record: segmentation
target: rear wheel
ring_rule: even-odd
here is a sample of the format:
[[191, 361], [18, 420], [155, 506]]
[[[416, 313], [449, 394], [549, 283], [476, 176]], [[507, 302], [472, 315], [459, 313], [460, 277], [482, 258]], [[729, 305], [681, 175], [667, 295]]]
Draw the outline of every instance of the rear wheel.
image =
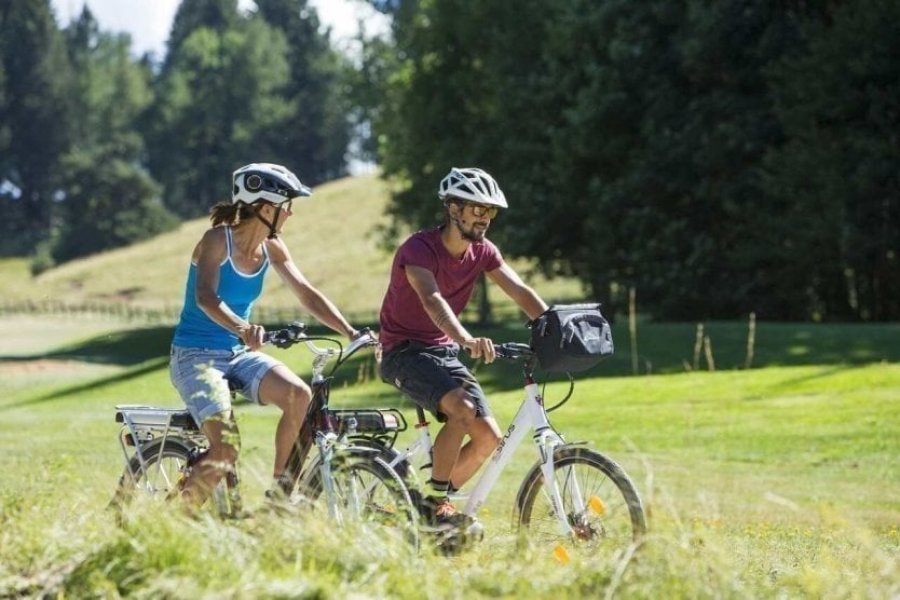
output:
[[408, 491], [401, 478], [381, 459], [368, 452], [347, 452], [337, 454], [332, 464], [333, 498], [334, 506], [328, 506], [329, 500], [323, 484], [321, 462], [317, 461], [312, 468], [311, 476], [307, 484], [301, 487], [301, 493], [325, 514], [335, 514], [341, 524], [346, 526], [377, 527], [380, 531], [418, 547], [417, 512], [412, 502]]
[[189, 447], [175, 440], [167, 440], [164, 447], [160, 442], [150, 442], [141, 449], [146, 469], [141, 469], [141, 463], [137, 455], [133, 456], [121, 477], [115, 494], [110, 504], [112, 508], [122, 509], [136, 498], [143, 498], [149, 501], [163, 501], [173, 493], [186, 475], [191, 452]]
[[596, 551], [625, 549], [646, 532], [646, 525], [641, 499], [634, 485], [619, 465], [601, 454], [584, 448], [562, 447], [554, 453], [554, 485], [558, 489], [562, 505], [561, 510], [572, 533], [569, 537], [562, 534], [562, 527], [539, 465], [532, 468], [520, 492], [518, 505], [520, 509], [519, 525], [522, 531], [533, 543], [558, 545], [563, 540], [569, 539], [577, 546]]

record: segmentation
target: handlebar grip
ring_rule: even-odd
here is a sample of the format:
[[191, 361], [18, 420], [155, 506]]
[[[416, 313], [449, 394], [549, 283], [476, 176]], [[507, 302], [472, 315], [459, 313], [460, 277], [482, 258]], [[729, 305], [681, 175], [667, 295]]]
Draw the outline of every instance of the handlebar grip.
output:
[[528, 357], [533, 355], [533, 350], [526, 344], [509, 342], [507, 343], [499, 344], [495, 345], [495, 350], [497, 357], [508, 359], [516, 359], [524, 357]]
[[305, 335], [306, 325], [300, 322], [293, 322], [283, 329], [267, 332], [264, 336], [264, 342], [271, 343], [277, 347], [282, 348], [286, 348], [298, 342]]

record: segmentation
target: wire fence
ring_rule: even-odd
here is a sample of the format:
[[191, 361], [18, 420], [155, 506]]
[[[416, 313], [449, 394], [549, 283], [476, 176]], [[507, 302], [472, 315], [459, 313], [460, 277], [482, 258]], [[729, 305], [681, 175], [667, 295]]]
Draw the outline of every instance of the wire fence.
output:
[[[29, 316], [40, 318], [71, 318], [97, 320], [138, 325], [175, 325], [178, 321], [182, 308], [181, 304], [142, 304], [130, 302], [89, 301], [85, 302], [67, 302], [60, 300], [45, 299], [39, 300], [0, 301], [0, 318]], [[254, 307], [252, 319], [256, 322], [268, 325], [286, 324], [295, 321], [311, 323], [316, 320], [298, 306], [273, 306], [260, 303]], [[496, 303], [491, 307], [489, 323], [505, 323], [526, 318], [517, 306], [507, 303]], [[343, 312], [344, 316], [354, 325], [377, 325], [380, 313], [376, 310], [365, 311]], [[485, 324], [479, 315], [477, 302], [471, 302], [460, 316], [462, 322]]]
[[[94, 302], [72, 303], [49, 299], [37, 301], [0, 301], [0, 318], [29, 316], [39, 318], [72, 318], [119, 322], [138, 325], [173, 325], [177, 323], [183, 306], [174, 304], [158, 305], [142, 305], [123, 302]], [[271, 324], [284, 324], [294, 321], [312, 322], [312, 317], [296, 307], [266, 306], [262, 305], [253, 308], [253, 320], [260, 323]], [[370, 324], [377, 323], [379, 314], [374, 310], [343, 314], [351, 323]]]

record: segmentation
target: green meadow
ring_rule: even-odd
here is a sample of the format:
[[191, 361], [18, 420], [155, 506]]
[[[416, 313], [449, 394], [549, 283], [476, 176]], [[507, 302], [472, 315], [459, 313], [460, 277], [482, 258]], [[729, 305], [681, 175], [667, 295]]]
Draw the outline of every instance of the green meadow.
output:
[[[277, 411], [243, 403], [236, 410], [243, 437], [242, 465], [244, 497], [254, 516], [239, 522], [184, 518], [176, 509], [136, 510], [128, 523], [120, 527], [105, 509], [123, 465], [113, 406], [133, 402], [179, 407], [166, 370], [169, 327], [123, 328], [106, 321], [17, 318], [0, 320], [0, 374], [5, 390], [0, 407], [0, 597], [295, 598], [369, 597], [738, 598], [896, 598], [900, 591], [900, 404], [898, 326], [759, 324], [755, 368], [744, 371], [745, 324], [709, 324], [706, 329], [717, 349], [718, 371], [684, 370], [692, 359], [694, 325], [641, 323], [638, 340], [642, 364], [653, 363], [652, 375], [632, 376], [628, 332], [617, 324], [618, 356], [577, 378], [575, 396], [551, 416], [554, 424], [570, 441], [586, 441], [622, 464], [637, 484], [649, 516], [650, 533], [634, 553], [581, 554], [573, 548], [569, 563], [558, 562], [551, 547], [516, 545], [512, 501], [527, 467], [535, 460], [533, 448], [523, 445], [481, 514], [487, 530], [485, 541], [452, 558], [424, 549], [418, 554], [367, 531], [337, 530], [318, 514], [276, 515], [264, 509]], [[398, 406], [412, 419], [411, 404], [375, 378], [373, 358], [364, 357], [339, 372], [332, 399], [335, 406]], [[502, 426], [512, 418], [520, 400], [517, 371], [510, 365], [476, 365]], [[309, 354], [298, 349], [274, 352], [301, 373], [308, 372]], [[498, 340], [524, 340], [524, 328], [516, 323], [488, 331]], [[567, 383], [552, 379], [544, 390], [548, 405], [565, 393]]]
[[[517, 544], [512, 502], [525, 472], [536, 459], [531, 446], [522, 446], [480, 515], [487, 529], [485, 540], [457, 556], [444, 557], [425, 546], [419, 554], [368, 531], [337, 529], [319, 514], [272, 514], [262, 501], [269, 482], [277, 411], [244, 403], [235, 408], [242, 435], [243, 496], [254, 516], [238, 522], [221, 522], [207, 515], [188, 520], [174, 507], [137, 507], [123, 526], [105, 509], [124, 465], [113, 410], [118, 403], [181, 407], [167, 374], [171, 325], [140, 326], [91, 313], [44, 314], [40, 309], [0, 317], [0, 597], [70, 598], [423, 598], [900, 598], [900, 325], [757, 323], [751, 369], [747, 369], [747, 322], [703, 322], [715, 370], [696, 348], [697, 323], [656, 323], [639, 317], [635, 339], [621, 317], [614, 326], [617, 355], [577, 378], [575, 396], [550, 417], [569, 441], [584, 441], [624, 465], [643, 497], [651, 531], [634, 551], [585, 554], [572, 547], [570, 561], [561, 564], [549, 546]], [[386, 285], [391, 253], [381, 246], [376, 228], [386, 223], [387, 185], [375, 177], [357, 177], [323, 185], [298, 210], [285, 236], [303, 273], [361, 325], [373, 319]], [[188, 256], [207, 223], [201, 218], [146, 242], [68, 263], [31, 278], [26, 259], [0, 260], [0, 286], [5, 304], [63, 302], [69, 306], [114, 303], [147, 308], [179, 306]], [[332, 397], [334, 406], [393, 406], [413, 418], [412, 404], [375, 377], [374, 359], [367, 355], [338, 372]], [[520, 375], [513, 365], [474, 365], [503, 428], [520, 402]], [[575, 300], [583, 297], [577, 281], [542, 278], [528, 261], [515, 261], [516, 267], [547, 300]], [[304, 318], [275, 276], [271, 277], [260, 305]], [[494, 328], [476, 330], [499, 341], [526, 341], [524, 319], [510, 318]], [[308, 373], [310, 357], [302, 347], [275, 354], [303, 375]], [[566, 394], [568, 382], [549, 379], [544, 392], [548, 406]], [[491, 291], [499, 315], [512, 314], [510, 304]]]

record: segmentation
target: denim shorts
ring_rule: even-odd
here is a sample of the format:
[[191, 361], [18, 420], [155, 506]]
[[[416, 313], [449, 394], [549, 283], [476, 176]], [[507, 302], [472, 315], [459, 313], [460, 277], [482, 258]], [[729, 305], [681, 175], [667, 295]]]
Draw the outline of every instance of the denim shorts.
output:
[[200, 348], [181, 347], [172, 345], [170, 357], [170, 377], [195, 421], [199, 424], [213, 416], [231, 411], [231, 392], [229, 388], [229, 380], [238, 392], [255, 403], [259, 403], [259, 384], [269, 370], [283, 363], [265, 353], [250, 351], [236, 353], [230, 350], [215, 350]]
[[430, 346], [414, 341], [404, 343], [388, 352], [383, 356], [381, 364], [381, 377], [387, 383], [392, 384], [423, 408], [433, 413], [440, 422], [446, 421], [446, 416], [438, 410], [439, 401], [451, 390], [462, 387], [475, 407], [476, 417], [487, 417], [491, 416], [486, 397], [478, 382], [468, 369], [458, 358], [459, 346]]

